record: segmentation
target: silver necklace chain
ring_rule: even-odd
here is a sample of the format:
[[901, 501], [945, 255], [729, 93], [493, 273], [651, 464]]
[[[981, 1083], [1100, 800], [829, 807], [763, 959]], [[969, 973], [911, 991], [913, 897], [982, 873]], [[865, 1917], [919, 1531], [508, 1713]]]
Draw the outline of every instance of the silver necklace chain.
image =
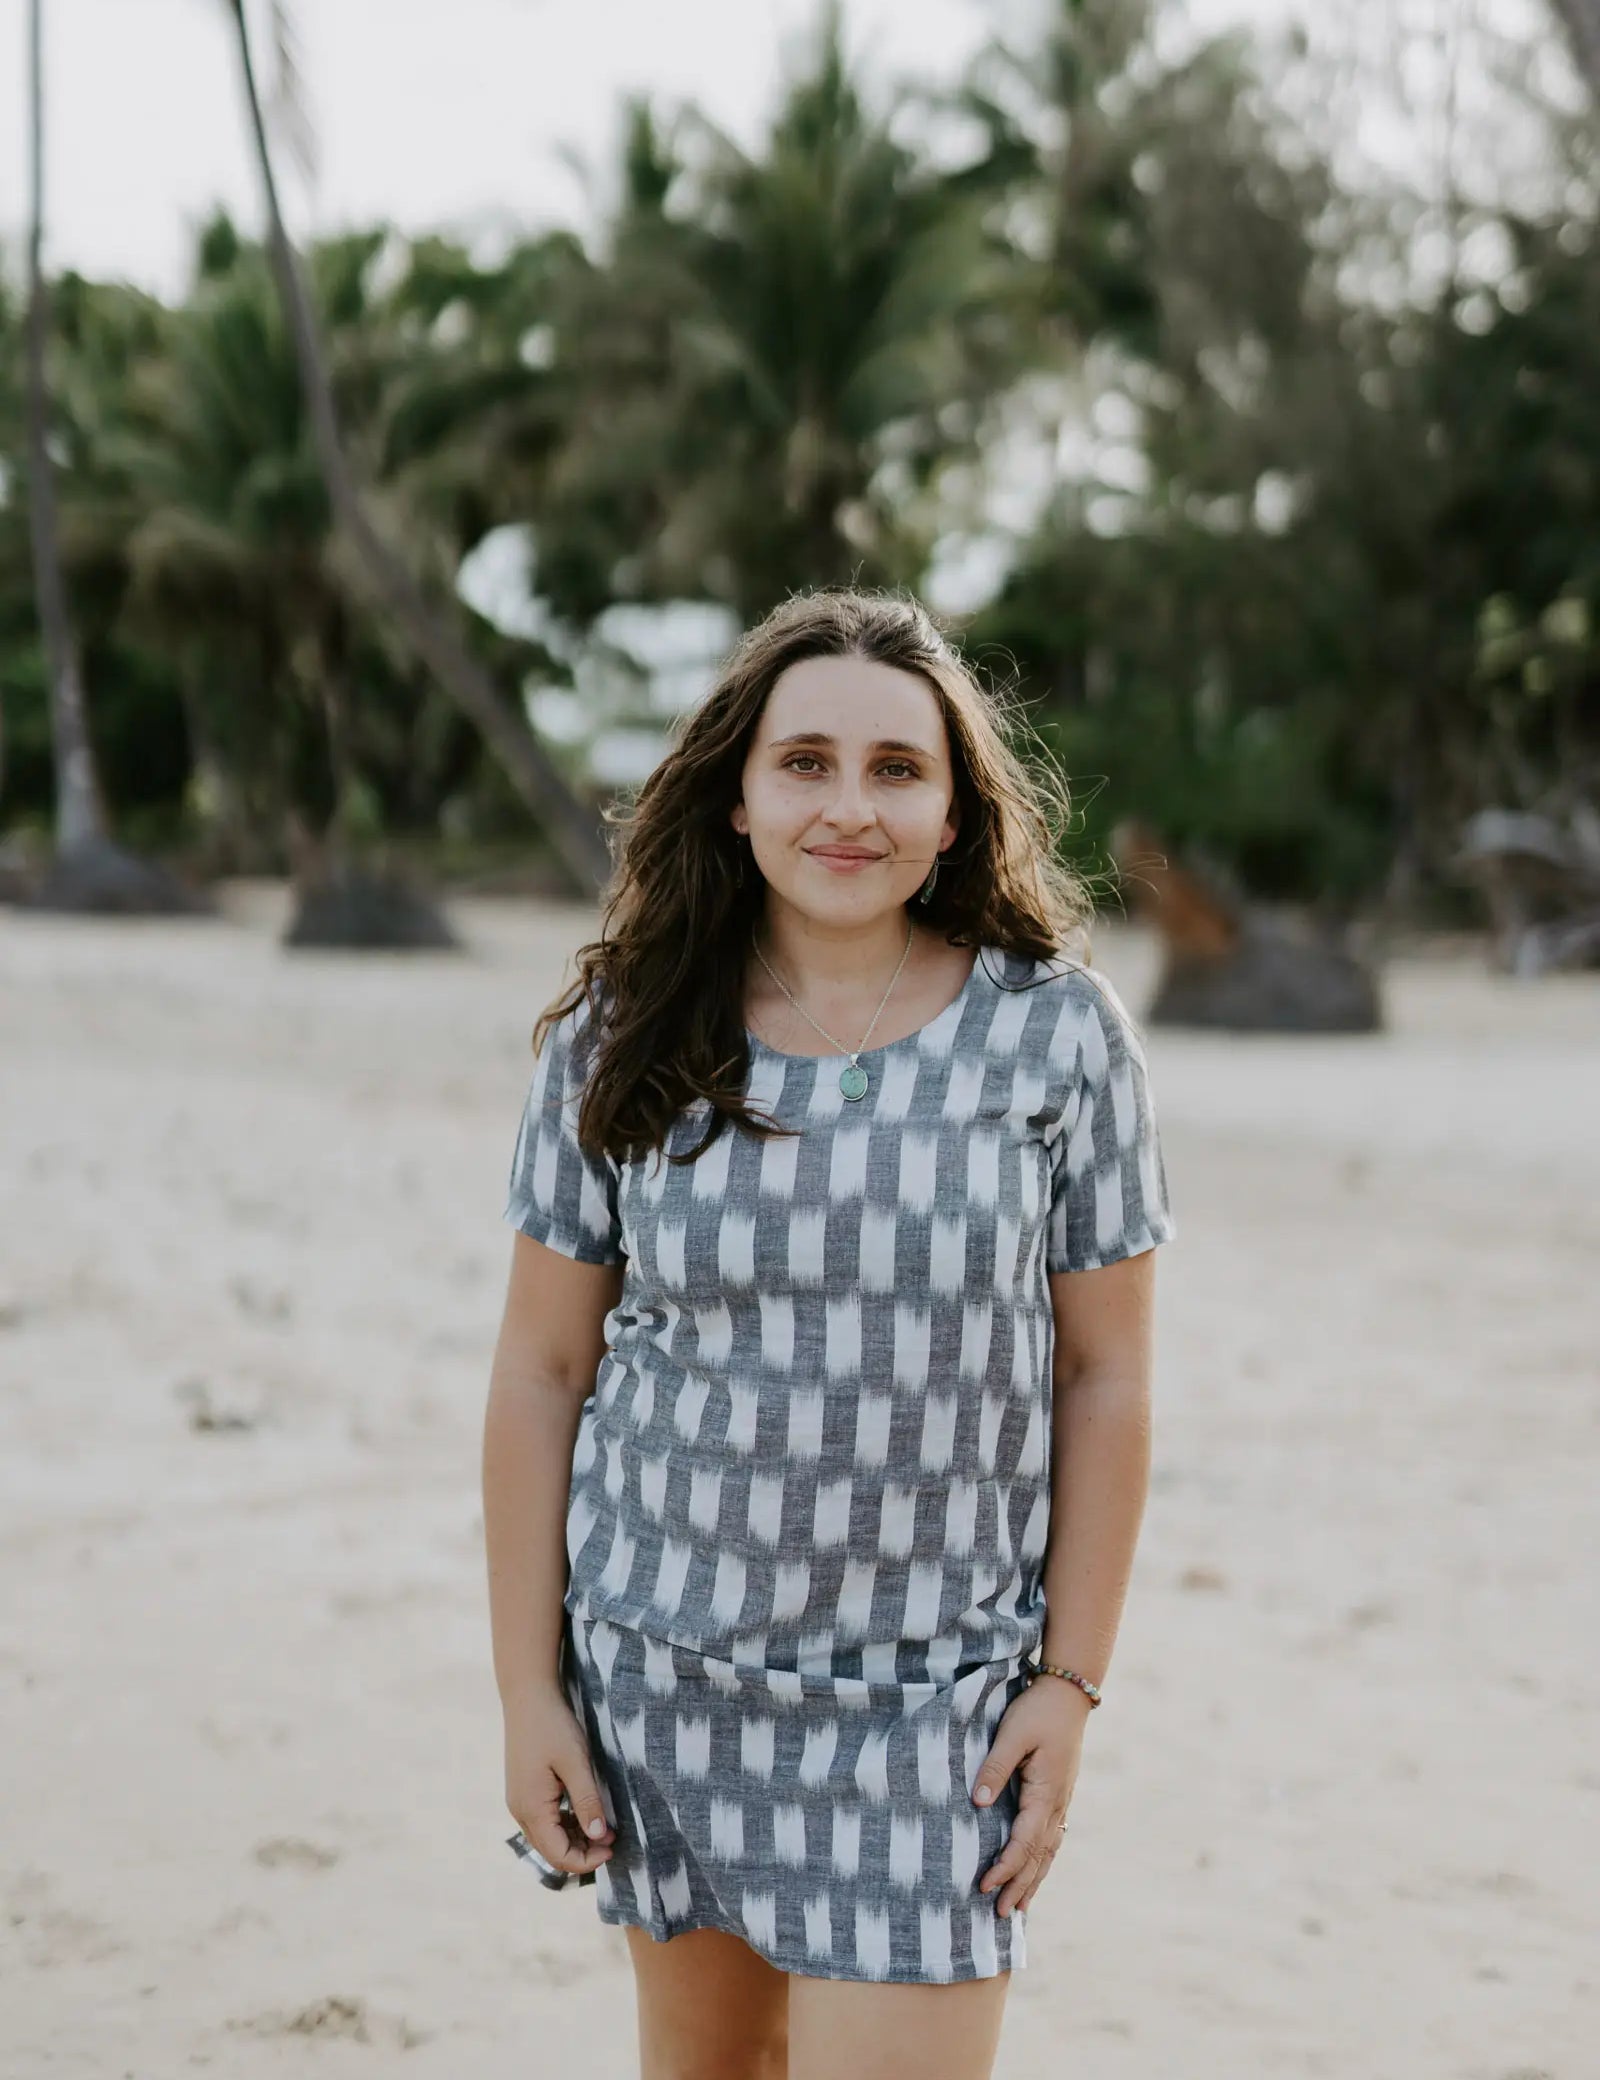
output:
[[909, 955], [914, 936], [914, 927], [908, 919], [908, 937], [898, 965], [863, 1037], [854, 1050], [848, 1048], [824, 1028], [805, 1010], [752, 941], [753, 949], [764, 968], [803, 1017], [832, 1045], [849, 1057], [848, 1065], [840, 1071], [840, 1088], [845, 1098], [855, 1100], [864, 1095], [868, 1086], [867, 1072], [860, 1067], [858, 1056], [865, 1047]]

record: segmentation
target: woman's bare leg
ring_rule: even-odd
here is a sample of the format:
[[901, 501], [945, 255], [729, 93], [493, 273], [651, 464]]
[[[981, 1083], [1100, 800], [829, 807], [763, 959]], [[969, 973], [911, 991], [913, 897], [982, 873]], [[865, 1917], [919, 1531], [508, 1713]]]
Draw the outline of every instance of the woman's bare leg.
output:
[[625, 1926], [636, 1979], [641, 2080], [787, 2080], [788, 1974], [766, 1960], [738, 1937], [713, 1929], [688, 1930], [661, 1942], [637, 1927]]
[[795, 1974], [790, 1976], [788, 2080], [917, 2080], [990, 2080], [1011, 1973], [1004, 1972], [988, 1978], [936, 1984], [832, 1980]]

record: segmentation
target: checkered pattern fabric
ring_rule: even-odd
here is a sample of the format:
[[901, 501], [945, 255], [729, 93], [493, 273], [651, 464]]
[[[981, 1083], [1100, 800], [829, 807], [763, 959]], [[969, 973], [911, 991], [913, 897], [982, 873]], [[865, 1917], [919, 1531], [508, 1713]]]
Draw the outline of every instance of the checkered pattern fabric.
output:
[[[1094, 969], [982, 948], [961, 994], [918, 1033], [860, 1054], [871, 1085], [858, 1103], [839, 1092], [840, 1058], [780, 1055], [750, 1035], [749, 1102], [798, 1134], [766, 1141], [727, 1128], [696, 1162], [620, 1161], [581, 1148], [575, 1132], [588, 1028], [584, 1005], [554, 1026], [536, 1063], [514, 1154], [506, 1220], [564, 1255], [627, 1268], [574, 1452], [567, 1525], [567, 1689], [587, 1728], [618, 1839], [595, 1887], [600, 1916], [666, 1936], [694, 1926], [728, 1928], [784, 1969], [833, 1977], [939, 1981], [988, 1976], [1026, 1961], [1026, 1912], [1002, 1918], [975, 1886], [1010, 1834], [1016, 1780], [989, 1809], [971, 1805], [971, 1785], [1044, 1630], [1041, 1568], [1049, 1525], [1053, 1320], [1047, 1273], [1099, 1267], [1175, 1235], [1142, 1043], [1111, 983]], [[684, 1153], [703, 1134], [708, 1107], [700, 1100], [674, 1122], [665, 1153]]]

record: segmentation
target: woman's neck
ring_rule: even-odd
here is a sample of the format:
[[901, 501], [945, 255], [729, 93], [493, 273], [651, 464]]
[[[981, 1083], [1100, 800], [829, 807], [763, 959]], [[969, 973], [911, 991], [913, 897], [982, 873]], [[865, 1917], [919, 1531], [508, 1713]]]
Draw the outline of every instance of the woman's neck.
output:
[[[913, 920], [903, 915], [889, 917], [869, 928], [852, 931], [816, 926], [808, 920], [765, 916], [757, 923], [753, 942], [784, 984], [804, 1003], [827, 999], [842, 1003], [881, 995], [899, 968], [901, 982], [933, 948], [937, 935], [918, 929]], [[769, 980], [757, 962], [762, 981]]]

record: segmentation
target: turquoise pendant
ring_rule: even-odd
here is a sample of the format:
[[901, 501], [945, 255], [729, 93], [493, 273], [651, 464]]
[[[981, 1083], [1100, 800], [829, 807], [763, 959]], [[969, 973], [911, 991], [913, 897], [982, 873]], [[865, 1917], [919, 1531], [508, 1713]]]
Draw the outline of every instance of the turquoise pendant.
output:
[[856, 1062], [852, 1062], [841, 1071], [839, 1079], [839, 1088], [845, 1098], [852, 1101], [862, 1099], [869, 1088], [868, 1072]]

